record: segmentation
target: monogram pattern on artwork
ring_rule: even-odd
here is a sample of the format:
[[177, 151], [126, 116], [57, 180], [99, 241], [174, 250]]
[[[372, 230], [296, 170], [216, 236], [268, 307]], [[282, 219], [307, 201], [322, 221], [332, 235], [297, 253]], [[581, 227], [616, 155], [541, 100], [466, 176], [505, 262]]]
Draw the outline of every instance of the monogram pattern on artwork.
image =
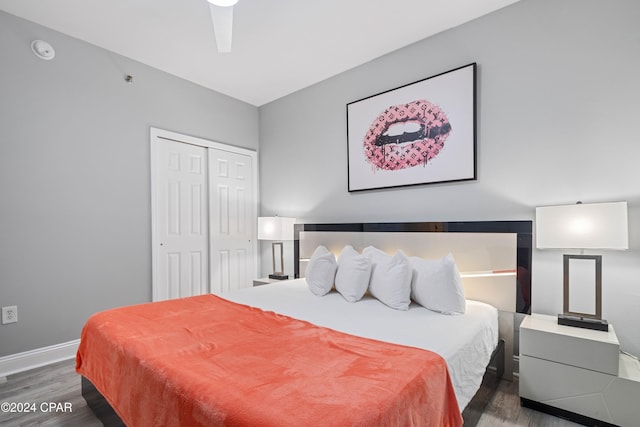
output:
[[383, 111], [374, 121], [365, 135], [363, 142], [364, 153], [367, 159], [375, 168], [394, 171], [421, 165], [425, 166], [441, 152], [452, 128], [446, 115], [439, 107], [425, 100], [417, 100], [410, 103], [392, 106]]

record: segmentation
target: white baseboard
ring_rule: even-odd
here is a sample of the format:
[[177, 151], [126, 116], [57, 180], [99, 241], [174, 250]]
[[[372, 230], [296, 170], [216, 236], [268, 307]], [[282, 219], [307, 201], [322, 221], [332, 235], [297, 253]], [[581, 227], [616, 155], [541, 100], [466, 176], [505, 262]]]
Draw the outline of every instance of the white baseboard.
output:
[[74, 358], [78, 348], [80, 340], [75, 340], [50, 346], [11, 355], [0, 357], [0, 378], [13, 374], [57, 362]]

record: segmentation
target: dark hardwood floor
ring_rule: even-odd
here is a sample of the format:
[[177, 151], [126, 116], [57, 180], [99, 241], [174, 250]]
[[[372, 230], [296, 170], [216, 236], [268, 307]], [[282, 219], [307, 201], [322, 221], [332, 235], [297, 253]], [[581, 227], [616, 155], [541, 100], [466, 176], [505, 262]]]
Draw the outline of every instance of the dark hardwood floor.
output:
[[[8, 376], [6, 383], [0, 385], [0, 405], [4, 402], [19, 404], [36, 404], [34, 409], [32, 405], [27, 412], [6, 412], [0, 409], [0, 426], [69, 426], [98, 427], [103, 425], [87, 406], [81, 394], [79, 375], [75, 373], [75, 360], [68, 360], [43, 367]], [[63, 408], [49, 408], [49, 403], [61, 403]], [[71, 411], [65, 411], [65, 403], [70, 403]]]
[[[69, 360], [9, 376], [5, 383], [0, 383], [0, 404], [6, 402], [17, 405], [26, 404], [35, 411], [19, 413], [0, 411], [0, 426], [80, 426], [84, 427], [103, 426], [87, 406], [81, 395], [80, 377], [74, 372], [75, 360]], [[570, 427], [579, 425], [571, 422], [522, 407], [519, 402], [517, 381], [512, 382], [502, 381], [498, 391], [488, 406], [479, 422], [478, 427], [517, 426]]]
[[497, 391], [485, 410], [477, 426], [480, 427], [514, 426], [545, 427], [579, 427], [579, 424], [550, 415], [527, 408], [521, 407], [518, 392], [518, 383], [517, 379], [513, 381], [501, 381]]

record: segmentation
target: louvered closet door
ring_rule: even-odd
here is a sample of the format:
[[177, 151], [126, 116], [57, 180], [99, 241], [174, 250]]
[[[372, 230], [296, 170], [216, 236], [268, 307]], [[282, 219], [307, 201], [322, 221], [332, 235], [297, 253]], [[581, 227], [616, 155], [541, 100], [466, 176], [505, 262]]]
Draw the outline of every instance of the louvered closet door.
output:
[[209, 149], [209, 163], [210, 171], [209, 175], [210, 213], [210, 238], [211, 292], [222, 292], [251, 286], [252, 282], [253, 221], [252, 210], [253, 196], [252, 157], [217, 149]]
[[208, 263], [208, 187], [207, 148], [159, 138], [157, 142], [157, 202], [155, 207], [157, 222], [157, 246], [158, 277], [154, 277], [154, 301], [202, 294], [208, 291], [209, 268]]

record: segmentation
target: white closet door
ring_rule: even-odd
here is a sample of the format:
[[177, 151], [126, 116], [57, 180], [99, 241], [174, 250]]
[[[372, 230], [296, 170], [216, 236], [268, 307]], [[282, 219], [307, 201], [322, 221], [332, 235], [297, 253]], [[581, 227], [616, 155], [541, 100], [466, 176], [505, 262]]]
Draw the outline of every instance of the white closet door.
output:
[[254, 200], [253, 175], [253, 165], [251, 156], [218, 149], [209, 149], [209, 164], [210, 220], [211, 292], [222, 292], [252, 286], [252, 280], [254, 244], [253, 239], [255, 218], [252, 213]]
[[155, 204], [156, 232], [155, 240], [156, 274], [154, 278], [153, 301], [203, 294], [208, 291], [209, 272], [208, 239], [208, 187], [207, 148], [164, 139], [158, 138], [155, 164], [157, 197]]
[[245, 149], [151, 127], [151, 191], [152, 213], [152, 296], [154, 301], [201, 294], [208, 292], [221, 292], [250, 286], [258, 271], [258, 256], [255, 238], [258, 209], [257, 155], [255, 151]]

